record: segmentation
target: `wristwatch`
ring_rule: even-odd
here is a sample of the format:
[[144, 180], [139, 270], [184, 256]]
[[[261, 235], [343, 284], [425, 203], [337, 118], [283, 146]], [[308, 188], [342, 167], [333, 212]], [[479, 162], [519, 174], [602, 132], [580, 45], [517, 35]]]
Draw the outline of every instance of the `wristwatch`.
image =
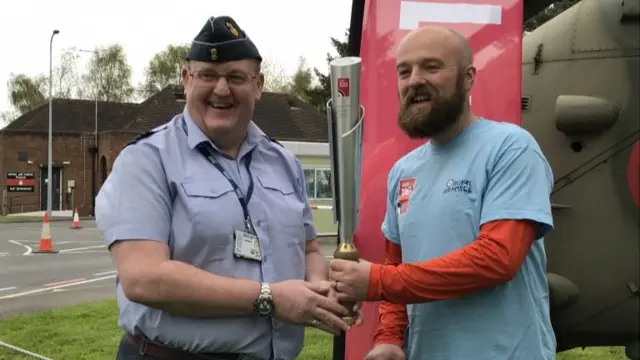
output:
[[261, 283], [261, 291], [259, 297], [254, 301], [253, 308], [254, 310], [259, 316], [264, 317], [269, 316], [273, 311], [275, 306], [271, 292], [270, 284], [266, 283]]

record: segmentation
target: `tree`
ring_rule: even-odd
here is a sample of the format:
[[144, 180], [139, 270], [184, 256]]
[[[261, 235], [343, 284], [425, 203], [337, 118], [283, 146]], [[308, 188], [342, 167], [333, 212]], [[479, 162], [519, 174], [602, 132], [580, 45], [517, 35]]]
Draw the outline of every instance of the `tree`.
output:
[[285, 91], [295, 96], [305, 103], [309, 103], [311, 99], [309, 93], [313, 86], [314, 75], [311, 70], [306, 64], [306, 60], [301, 56], [298, 61], [298, 66], [296, 71], [290, 79]]
[[87, 73], [83, 76], [84, 82], [83, 92], [97, 98], [102, 101], [121, 102], [130, 101], [133, 97], [134, 93], [134, 89], [131, 83], [131, 77], [132, 71], [123, 48], [118, 44], [97, 48], [87, 67]]
[[145, 74], [145, 80], [139, 89], [140, 95], [146, 98], [151, 96], [169, 85], [178, 85], [182, 83], [181, 71], [184, 64], [186, 55], [189, 49], [189, 45], [169, 45], [165, 50], [154, 55], [147, 68]]
[[534, 30], [540, 26], [579, 2], [581, 0], [560, 0], [555, 2], [536, 15], [530, 18], [524, 22], [524, 32], [530, 32]]
[[11, 73], [7, 84], [10, 101], [15, 110], [20, 114], [27, 112], [46, 102], [47, 98], [45, 97], [46, 91], [47, 78], [41, 75], [33, 77], [30, 77], [24, 74], [15, 74]]
[[264, 91], [275, 92], [287, 92], [287, 88], [289, 81], [289, 79], [284, 70], [275, 60], [270, 58], [264, 57], [261, 66], [261, 71], [264, 75]]
[[53, 82], [52, 86], [53, 90], [54, 98], [72, 98], [74, 94], [78, 97], [82, 97], [82, 92], [79, 86], [80, 84], [80, 77], [78, 71], [78, 50], [75, 48], [68, 48], [63, 51], [59, 61], [52, 71], [53, 75]]
[[[7, 85], [9, 93], [10, 101], [14, 109], [11, 116], [5, 114], [5, 117], [10, 118], [16, 114], [20, 115], [48, 101], [49, 88], [49, 76], [41, 74], [31, 77], [24, 74], [10, 74]], [[77, 51], [73, 48], [63, 50], [63, 52], [58, 62], [52, 71], [53, 77], [52, 86], [52, 90], [54, 98], [72, 98], [74, 90], [78, 96], [78, 82], [79, 78], [77, 70]]]
[[[314, 67], [314, 72], [318, 80], [318, 84], [310, 88], [307, 92], [306, 98], [308, 99], [308, 103], [314, 106], [319, 110], [323, 112], [326, 110], [326, 102], [331, 98], [331, 88], [330, 75], [327, 70], [327, 75], [315, 68]], [[341, 41], [332, 37], [330, 39], [331, 44], [338, 55], [338, 57], [342, 57], [347, 56], [348, 40], [349, 32], [348, 29], [345, 33], [345, 40]], [[329, 53], [327, 53], [327, 63], [329, 63], [336, 58]]]
[[14, 111], [3, 111], [5, 112], [0, 112], [0, 125], [4, 124], [8, 124], [15, 120], [18, 116], [18, 114]]

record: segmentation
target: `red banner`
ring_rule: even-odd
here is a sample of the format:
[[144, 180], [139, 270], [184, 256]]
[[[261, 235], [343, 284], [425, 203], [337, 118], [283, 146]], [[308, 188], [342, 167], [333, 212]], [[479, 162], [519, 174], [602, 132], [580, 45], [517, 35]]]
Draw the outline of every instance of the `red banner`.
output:
[[[363, 259], [379, 263], [383, 262], [384, 239], [380, 229], [386, 207], [387, 175], [393, 164], [402, 156], [423, 142], [409, 140], [397, 125], [398, 100], [394, 56], [397, 44], [406, 33], [420, 26], [428, 24], [440, 24], [464, 34], [469, 40], [475, 54], [475, 63], [479, 75], [472, 91], [472, 109], [478, 115], [493, 120], [504, 121], [520, 124], [521, 76], [521, 54], [523, 26], [523, 0], [441, 0], [437, 2], [420, 0], [367, 0], [365, 7], [361, 49], [360, 55], [363, 59], [363, 71], [361, 81], [361, 101], [366, 110], [364, 128], [359, 227], [355, 234], [355, 242]], [[366, 303], [363, 308], [365, 323], [360, 327], [352, 329], [347, 336], [346, 360], [362, 360], [372, 346], [372, 340], [378, 325], [377, 303]]]

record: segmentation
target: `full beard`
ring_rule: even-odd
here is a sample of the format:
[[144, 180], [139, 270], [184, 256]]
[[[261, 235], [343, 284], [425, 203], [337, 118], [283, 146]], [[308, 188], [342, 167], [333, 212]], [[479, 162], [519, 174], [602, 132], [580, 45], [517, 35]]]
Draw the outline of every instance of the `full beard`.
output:
[[[430, 138], [438, 135], [449, 129], [456, 124], [463, 111], [466, 100], [466, 93], [464, 89], [464, 78], [463, 74], [459, 74], [456, 80], [456, 86], [454, 94], [450, 97], [445, 97], [439, 96], [433, 88], [427, 85], [410, 89], [401, 106], [398, 117], [398, 123], [400, 127], [407, 136], [412, 139], [419, 139]], [[415, 94], [427, 94], [431, 95], [431, 104], [428, 108], [412, 107], [411, 100]]]

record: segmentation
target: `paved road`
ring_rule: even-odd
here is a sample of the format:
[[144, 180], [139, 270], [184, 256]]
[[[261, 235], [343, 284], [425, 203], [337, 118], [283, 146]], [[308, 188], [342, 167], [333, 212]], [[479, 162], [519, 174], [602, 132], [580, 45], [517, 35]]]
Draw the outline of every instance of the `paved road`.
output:
[[[71, 222], [51, 222], [51, 235], [57, 254], [33, 254], [38, 248], [42, 227], [41, 223], [0, 223], [0, 317], [21, 313], [51, 309], [83, 302], [114, 298], [115, 271], [108, 253], [102, 241], [100, 232], [93, 221], [81, 221], [82, 229], [70, 229]], [[330, 256], [335, 248], [335, 242], [322, 242], [325, 255]]]
[[107, 251], [101, 239], [100, 232], [92, 221], [81, 221], [82, 229], [70, 229], [71, 222], [51, 222], [51, 232], [54, 248], [60, 252], [56, 254], [33, 254], [38, 248], [42, 227], [41, 223], [0, 224], [0, 316], [55, 308], [86, 301], [91, 301], [113, 297], [113, 289], [115, 274]]

